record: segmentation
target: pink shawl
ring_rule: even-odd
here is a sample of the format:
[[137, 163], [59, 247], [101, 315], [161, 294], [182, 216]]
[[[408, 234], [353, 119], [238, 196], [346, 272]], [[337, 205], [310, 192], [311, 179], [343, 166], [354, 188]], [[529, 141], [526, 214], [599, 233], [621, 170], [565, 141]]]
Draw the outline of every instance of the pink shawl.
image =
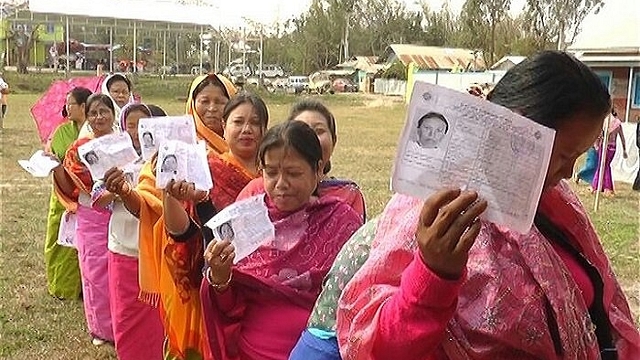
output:
[[[551, 245], [534, 226], [528, 234], [521, 235], [491, 224], [483, 224], [482, 230], [470, 252], [466, 277], [458, 297], [458, 306], [446, 329], [446, 339], [430, 355], [429, 359], [497, 359], [507, 358], [530, 359], [538, 358], [557, 359], [545, 311], [547, 301], [554, 314], [564, 353], [563, 359], [599, 360], [598, 346], [586, 305], [573, 278]], [[369, 259], [345, 289], [339, 303], [337, 327], [341, 353], [345, 359], [372, 359], [371, 352], [377, 332], [377, 319], [384, 302], [398, 291], [402, 273], [412, 260], [417, 247], [414, 238], [422, 202], [402, 195], [395, 195], [387, 206], [380, 220]], [[543, 194], [539, 210], [559, 227], [582, 253], [598, 270], [604, 281], [604, 305], [612, 325], [612, 333], [620, 359], [640, 359], [640, 336], [633, 322], [628, 305], [592, 225], [577, 197], [564, 181]]]
[[[236, 344], [242, 325], [245, 305], [242, 300], [245, 294], [265, 293], [267, 297], [284, 299], [295, 307], [300, 307], [309, 314], [321, 290], [323, 280], [341, 247], [362, 224], [361, 217], [350, 207], [336, 198], [324, 197], [314, 201], [292, 213], [281, 212], [264, 196], [269, 210], [269, 215], [275, 226], [276, 237], [273, 242], [263, 246], [235, 266], [231, 285], [227, 292], [232, 292], [236, 304], [231, 312], [225, 312], [220, 309], [216, 298], [221, 296], [208, 283], [206, 279], [202, 282], [201, 293], [205, 325], [213, 358], [217, 360], [239, 359], [241, 351]], [[282, 326], [299, 326], [300, 328], [291, 340], [291, 348], [306, 324], [306, 319], [301, 319], [300, 324], [292, 324], [295, 320], [282, 321]], [[284, 359], [289, 355], [280, 353]]]

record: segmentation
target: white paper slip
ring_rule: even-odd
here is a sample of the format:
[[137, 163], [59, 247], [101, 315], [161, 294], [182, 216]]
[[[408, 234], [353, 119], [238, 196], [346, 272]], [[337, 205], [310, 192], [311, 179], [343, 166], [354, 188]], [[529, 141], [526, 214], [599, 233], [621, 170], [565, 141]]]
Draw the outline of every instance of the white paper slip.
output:
[[268, 215], [268, 210], [264, 201], [264, 195], [259, 195], [239, 201], [225, 208], [205, 224], [208, 228], [212, 229], [214, 236], [217, 240], [228, 240], [232, 242], [235, 248], [235, 252], [234, 265], [254, 252], [262, 245], [271, 242], [275, 237], [275, 228]]
[[90, 172], [93, 179], [98, 180], [103, 179], [105, 173], [114, 166], [120, 168], [134, 161], [139, 157], [134, 148], [130, 136], [125, 132], [123, 133], [115, 133], [99, 137], [88, 142], [82, 145], [78, 148], [78, 152], [81, 162], [86, 165]]
[[52, 159], [46, 155], [43, 150], [38, 150], [31, 156], [29, 160], [18, 160], [19, 165], [26, 171], [30, 173], [33, 177], [46, 177], [50, 174], [53, 169], [57, 167], [60, 163]]
[[150, 160], [164, 142], [171, 140], [176, 140], [191, 144], [195, 144], [197, 141], [195, 122], [191, 115], [183, 116], [171, 116], [163, 117], [143, 118], [139, 120], [138, 129], [138, 135], [141, 146], [143, 159], [147, 161]]
[[183, 180], [194, 183], [196, 189], [201, 190], [208, 190], [213, 187], [213, 183], [207, 159], [206, 146], [203, 142], [192, 144], [185, 143], [181, 141], [169, 140], [164, 143], [159, 149], [156, 168], [156, 188], [165, 189], [170, 180], [174, 180], [178, 181]]
[[556, 131], [538, 124], [505, 108], [473, 96], [423, 82], [416, 82], [409, 106], [408, 115], [401, 137], [391, 179], [391, 186], [393, 191], [420, 198], [426, 198], [442, 188], [454, 187], [477, 191], [488, 203], [488, 208], [484, 216], [486, 220], [522, 233], [529, 232], [537, 208], [549, 163]]
[[65, 211], [61, 218], [58, 235], [57, 244], [67, 247], [76, 247], [76, 231], [77, 227], [76, 214]]

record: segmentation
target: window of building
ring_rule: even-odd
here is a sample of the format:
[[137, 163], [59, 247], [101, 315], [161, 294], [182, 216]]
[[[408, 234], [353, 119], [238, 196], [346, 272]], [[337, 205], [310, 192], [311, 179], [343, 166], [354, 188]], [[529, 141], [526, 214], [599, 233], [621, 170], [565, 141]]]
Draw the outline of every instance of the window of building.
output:
[[632, 89], [632, 107], [635, 108], [640, 108], [640, 72], [634, 74], [633, 78]]
[[612, 73], [612, 71], [595, 71], [595, 72], [601, 80], [606, 87], [611, 91]]

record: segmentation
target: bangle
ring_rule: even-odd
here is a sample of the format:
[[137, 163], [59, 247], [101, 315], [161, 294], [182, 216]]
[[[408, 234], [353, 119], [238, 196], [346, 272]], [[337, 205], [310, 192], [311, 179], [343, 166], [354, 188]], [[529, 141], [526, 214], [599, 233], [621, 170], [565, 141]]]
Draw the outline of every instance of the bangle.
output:
[[233, 277], [233, 273], [231, 270], [228, 280], [224, 283], [221, 284], [213, 283], [211, 279], [211, 267], [208, 267], [205, 271], [205, 277], [208, 283], [215, 289], [219, 290], [228, 287]]
[[209, 201], [209, 197], [210, 193], [209, 191], [206, 191], [205, 195], [202, 198], [195, 201], [195, 204], [198, 204], [207, 201]]

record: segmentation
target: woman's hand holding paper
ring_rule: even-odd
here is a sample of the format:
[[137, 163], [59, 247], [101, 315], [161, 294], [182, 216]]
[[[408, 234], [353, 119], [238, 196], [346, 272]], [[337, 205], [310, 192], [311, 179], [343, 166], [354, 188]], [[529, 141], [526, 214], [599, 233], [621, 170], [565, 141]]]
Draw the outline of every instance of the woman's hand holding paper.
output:
[[447, 189], [439, 191], [428, 198], [425, 202], [421, 213], [417, 231], [415, 236], [424, 262], [434, 273], [442, 278], [454, 280], [461, 277], [466, 266], [469, 251], [479, 233], [481, 227], [478, 217], [487, 209], [487, 202], [479, 199], [477, 192]]

